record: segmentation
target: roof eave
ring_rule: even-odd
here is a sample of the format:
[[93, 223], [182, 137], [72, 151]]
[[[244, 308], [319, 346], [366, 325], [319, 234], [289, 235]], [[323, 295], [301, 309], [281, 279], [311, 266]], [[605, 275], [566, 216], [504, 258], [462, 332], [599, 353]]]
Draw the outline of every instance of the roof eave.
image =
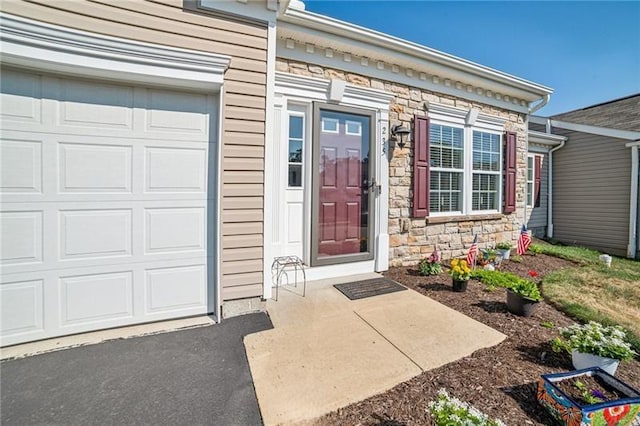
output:
[[435, 63], [465, 72], [481, 78], [493, 81], [529, 94], [528, 101], [532, 102], [552, 93], [553, 89], [464, 59], [380, 32], [304, 10], [288, 9], [277, 19], [281, 21], [300, 26], [362, 42], [381, 48], [411, 56], [416, 59]]

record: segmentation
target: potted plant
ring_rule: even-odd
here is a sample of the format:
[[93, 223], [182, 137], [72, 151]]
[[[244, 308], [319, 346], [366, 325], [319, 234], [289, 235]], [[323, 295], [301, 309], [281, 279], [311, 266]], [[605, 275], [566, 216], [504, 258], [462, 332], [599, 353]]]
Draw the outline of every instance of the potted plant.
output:
[[595, 367], [571, 372], [542, 375], [538, 382], [537, 393], [537, 400], [561, 425], [605, 425], [630, 426], [640, 424], [640, 393], [625, 383], [609, 374], [599, 368]]
[[540, 292], [536, 284], [530, 280], [520, 279], [511, 284], [507, 289], [507, 307], [510, 312], [516, 315], [527, 317], [531, 316], [542, 299]]
[[451, 262], [451, 274], [453, 282], [453, 291], [458, 292], [462, 292], [466, 291], [467, 287], [471, 274], [471, 270], [465, 259], [453, 259]]
[[500, 257], [504, 260], [509, 260], [512, 247], [511, 243], [507, 242], [501, 242], [496, 245], [496, 249]]
[[438, 253], [435, 249], [434, 251], [428, 258], [422, 259], [418, 265], [418, 270], [419, 274], [424, 276], [437, 275], [442, 272], [442, 265]]
[[552, 346], [555, 351], [565, 350], [571, 354], [574, 368], [581, 369], [598, 366], [611, 375], [615, 375], [619, 362], [632, 359], [636, 354], [632, 349], [623, 328], [619, 326], [605, 326], [593, 321], [583, 325], [576, 324], [559, 330], [561, 336], [552, 341]]

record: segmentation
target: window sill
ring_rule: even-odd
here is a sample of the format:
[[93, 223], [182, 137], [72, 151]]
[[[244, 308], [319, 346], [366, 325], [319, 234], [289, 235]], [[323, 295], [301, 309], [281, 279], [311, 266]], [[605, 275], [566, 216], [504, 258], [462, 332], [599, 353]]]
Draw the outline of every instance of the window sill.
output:
[[501, 213], [492, 213], [490, 214], [464, 215], [460, 216], [449, 216], [427, 217], [425, 222], [428, 224], [436, 224], [458, 222], [474, 221], [485, 220], [494, 220], [501, 219], [504, 215]]

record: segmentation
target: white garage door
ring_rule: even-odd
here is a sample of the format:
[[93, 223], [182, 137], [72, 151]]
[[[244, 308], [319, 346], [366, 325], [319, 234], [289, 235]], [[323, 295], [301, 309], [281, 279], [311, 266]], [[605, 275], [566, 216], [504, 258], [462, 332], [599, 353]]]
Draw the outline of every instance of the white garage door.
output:
[[214, 312], [213, 259], [207, 247], [213, 247], [214, 170], [209, 170], [214, 143], [217, 96], [37, 75], [18, 70], [2, 70], [0, 176], [1, 204], [1, 334], [2, 346], [85, 331]]

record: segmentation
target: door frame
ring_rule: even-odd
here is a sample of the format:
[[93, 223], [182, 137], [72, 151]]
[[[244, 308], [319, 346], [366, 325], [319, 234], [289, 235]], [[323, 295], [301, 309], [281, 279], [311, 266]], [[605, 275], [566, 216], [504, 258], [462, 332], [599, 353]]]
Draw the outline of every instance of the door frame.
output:
[[311, 266], [322, 266], [370, 260], [375, 259], [376, 197], [376, 191], [369, 189], [368, 206], [368, 218], [367, 222], [368, 230], [368, 252], [333, 256], [326, 258], [318, 258], [319, 208], [319, 175], [320, 135], [321, 125], [320, 114], [321, 110], [365, 116], [369, 118], [369, 184], [376, 181], [377, 158], [375, 149], [376, 135], [376, 115], [375, 111], [347, 106], [331, 104], [323, 102], [313, 102], [313, 124], [311, 145], [312, 149], [311, 185], [312, 189], [311, 204], [311, 233], [310, 238], [311, 256], [310, 260]]

